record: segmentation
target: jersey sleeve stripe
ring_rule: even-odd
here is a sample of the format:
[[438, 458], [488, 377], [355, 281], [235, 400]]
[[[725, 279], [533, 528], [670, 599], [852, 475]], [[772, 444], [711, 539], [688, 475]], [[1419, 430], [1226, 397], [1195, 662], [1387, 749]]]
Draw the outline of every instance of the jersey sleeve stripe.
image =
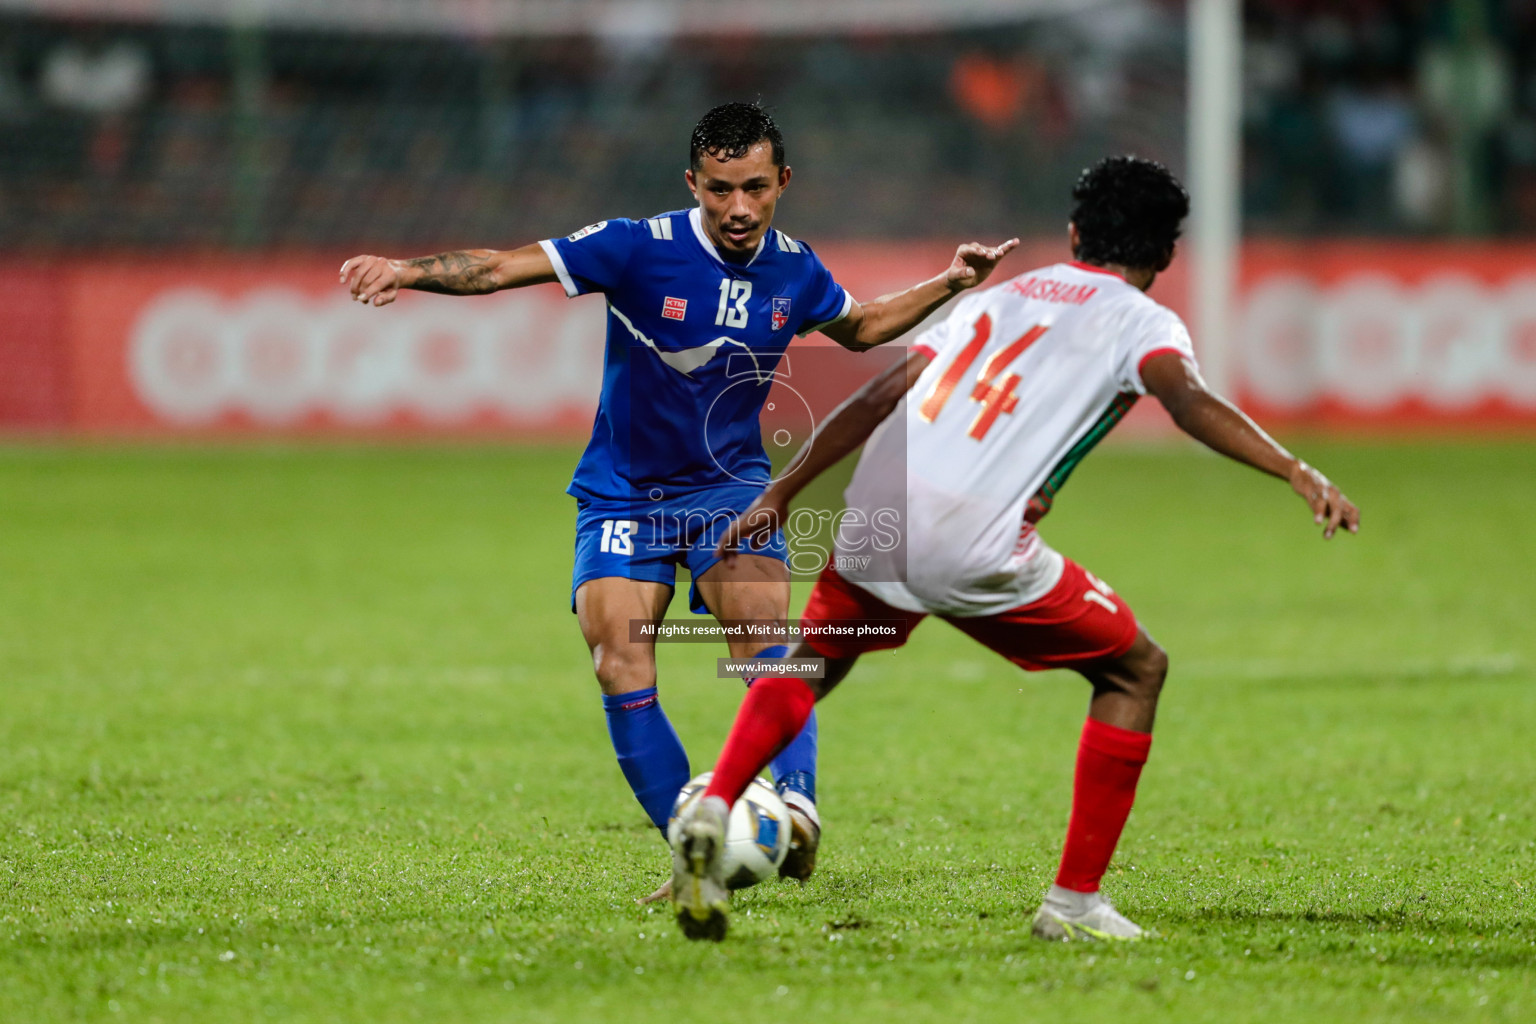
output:
[[1138, 376], [1140, 375], [1146, 363], [1151, 359], [1157, 356], [1165, 354], [1174, 354], [1187, 359], [1190, 355], [1178, 347], [1164, 346], [1152, 350], [1143, 355], [1138, 362], [1137, 367]]
[[815, 325], [805, 327], [798, 334], [801, 338], [821, 330], [844, 319], [850, 314], [853, 304], [853, 300], [850, 293], [843, 289], [845, 299], [840, 312], [833, 318]]
[[910, 346], [910, 353], [920, 354], [932, 361], [937, 355], [936, 349], [924, 343], [917, 343]]
[[539, 244], [548, 257], [567, 296], [573, 298], [582, 293], [571, 276], [557, 247], [551, 239], [540, 240]]

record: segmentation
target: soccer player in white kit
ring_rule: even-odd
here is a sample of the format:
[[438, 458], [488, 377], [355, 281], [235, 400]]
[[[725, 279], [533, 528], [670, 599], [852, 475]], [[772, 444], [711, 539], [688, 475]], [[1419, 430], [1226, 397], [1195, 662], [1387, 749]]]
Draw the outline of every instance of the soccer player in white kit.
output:
[[[1181, 429], [1218, 452], [1289, 482], [1330, 538], [1340, 526], [1357, 532], [1360, 513], [1327, 478], [1282, 448], [1238, 410], [1204, 386], [1181, 318], [1146, 295], [1157, 274], [1169, 265], [1188, 204], [1187, 194], [1163, 165], [1133, 157], [1112, 157], [1086, 170], [1075, 187], [1070, 237], [1074, 260], [1034, 270], [961, 301], [948, 318], [921, 336], [904, 363], [866, 384], [819, 428], [794, 470], [774, 483], [737, 521], [720, 545], [725, 552], [763, 542], [779, 526], [800, 488], [868, 439], [851, 483], [833, 557], [817, 582], [801, 621], [807, 636], [793, 656], [825, 658], [825, 678], [760, 678], [752, 684], [705, 793], [683, 809], [674, 855], [674, 894], [680, 925], [691, 938], [724, 935], [727, 892], [717, 875], [726, 811], [863, 652], [897, 647], [928, 614], [941, 618], [1026, 670], [1072, 668], [1094, 689], [1079, 747], [1070, 820], [1059, 872], [1033, 922], [1034, 935], [1048, 939], [1137, 939], [1144, 933], [1099, 894], [1099, 885], [1124, 826], [1147, 753], [1168, 658], [1109, 586], [1046, 544], [1035, 529], [1071, 472], [1144, 393], [1156, 395]], [[894, 636], [851, 636], [848, 627], [877, 620], [901, 625]]]

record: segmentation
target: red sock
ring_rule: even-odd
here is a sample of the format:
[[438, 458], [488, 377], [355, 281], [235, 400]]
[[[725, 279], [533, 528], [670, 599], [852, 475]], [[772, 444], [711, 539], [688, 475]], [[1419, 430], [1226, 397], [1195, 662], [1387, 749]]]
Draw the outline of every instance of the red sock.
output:
[[803, 678], [765, 677], [753, 681], [718, 760], [706, 796], [719, 796], [732, 806], [759, 772], [802, 731], [815, 704], [815, 694]]
[[1085, 893], [1096, 892], [1114, 851], [1133, 804], [1137, 783], [1151, 746], [1152, 735], [1124, 729], [1089, 718], [1084, 725], [1077, 758], [1072, 810], [1066, 841], [1056, 884], [1066, 889]]

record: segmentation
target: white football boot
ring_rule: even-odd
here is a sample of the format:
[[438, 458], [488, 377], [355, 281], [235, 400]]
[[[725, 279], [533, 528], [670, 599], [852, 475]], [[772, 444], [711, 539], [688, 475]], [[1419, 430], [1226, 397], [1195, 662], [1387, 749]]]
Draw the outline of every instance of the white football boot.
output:
[[1053, 885], [1033, 920], [1032, 933], [1036, 938], [1058, 941], [1138, 941], [1146, 935], [1143, 929], [1118, 912], [1100, 893], [1080, 893]]
[[778, 872], [781, 877], [796, 880], [804, 885], [814, 871], [821, 832], [821, 826], [816, 806], [803, 793], [787, 789], [779, 792], [790, 814], [791, 834], [790, 848]]
[[723, 854], [729, 810], [722, 798], [702, 796], [684, 808], [676, 825], [676, 839], [672, 845], [673, 874], [671, 895], [679, 925], [687, 939], [721, 941], [725, 936], [728, 925], [729, 892], [723, 874]]

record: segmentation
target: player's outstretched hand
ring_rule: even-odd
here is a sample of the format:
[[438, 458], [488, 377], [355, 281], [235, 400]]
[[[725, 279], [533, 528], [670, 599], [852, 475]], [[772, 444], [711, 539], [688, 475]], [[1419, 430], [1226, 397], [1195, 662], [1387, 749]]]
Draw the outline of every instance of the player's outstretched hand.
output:
[[372, 306], [382, 306], [394, 301], [402, 284], [399, 264], [395, 261], [374, 255], [360, 255], [347, 260], [340, 269], [340, 282], [350, 286], [350, 292], [355, 300]]
[[1013, 238], [994, 248], [975, 243], [968, 243], [959, 247], [946, 275], [946, 279], [953, 292], [978, 286], [985, 281], [1002, 258], [1019, 245], [1019, 238]]
[[1330, 539], [1342, 524], [1350, 533], [1358, 533], [1360, 516], [1359, 510], [1325, 475], [1298, 459], [1289, 481], [1292, 487], [1307, 503], [1314, 515], [1314, 523], [1324, 526], [1324, 539]]
[[760, 550], [769, 543], [784, 521], [787, 514], [787, 503], [777, 498], [770, 489], [761, 495], [733, 521], [717, 546], [716, 556], [730, 565], [734, 565], [738, 554], [744, 551]]

